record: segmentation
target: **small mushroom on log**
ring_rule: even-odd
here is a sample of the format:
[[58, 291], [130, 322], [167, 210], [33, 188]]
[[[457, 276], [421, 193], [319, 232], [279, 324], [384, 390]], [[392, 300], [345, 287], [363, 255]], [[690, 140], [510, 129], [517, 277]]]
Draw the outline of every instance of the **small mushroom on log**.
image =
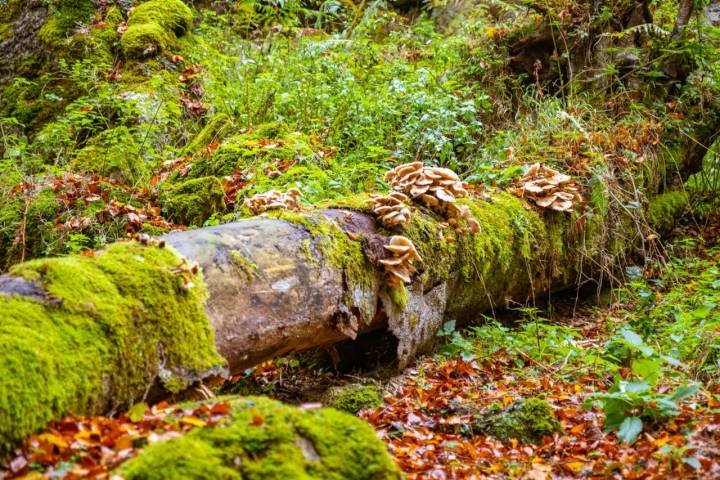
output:
[[291, 188], [285, 193], [275, 190], [254, 195], [244, 201], [243, 205], [247, 208], [254, 214], [259, 214], [269, 210], [278, 209], [284, 209], [296, 211], [301, 211], [301, 206], [299, 201], [302, 194], [298, 188]]
[[549, 208], [553, 210], [567, 212], [574, 210], [576, 206], [583, 203], [583, 199], [580, 193], [580, 186], [569, 176], [540, 163], [534, 163], [520, 180], [519, 185], [514, 190], [515, 194], [532, 201], [541, 208]]

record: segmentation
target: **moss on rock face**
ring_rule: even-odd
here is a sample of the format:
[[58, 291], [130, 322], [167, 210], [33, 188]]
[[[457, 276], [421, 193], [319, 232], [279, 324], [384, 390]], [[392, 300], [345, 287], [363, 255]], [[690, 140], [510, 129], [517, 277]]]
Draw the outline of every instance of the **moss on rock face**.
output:
[[212, 478], [258, 480], [310, 479], [377, 480], [402, 478], [400, 471], [371, 427], [362, 421], [347, 414], [330, 409], [304, 410], [260, 397], [232, 399], [233, 411], [226, 423], [213, 428], [197, 429], [184, 436], [149, 446], [137, 457], [126, 463], [120, 471], [126, 480], [147, 480], [173, 478], [196, 479]]
[[231, 129], [233, 125], [232, 120], [227, 114], [221, 113], [212, 117], [202, 129], [185, 148], [185, 154], [192, 155], [198, 152], [202, 149], [206, 147], [214, 141], [219, 141], [224, 133]]
[[77, 153], [74, 164], [80, 171], [89, 172], [94, 172], [125, 183], [132, 184], [142, 179], [149, 172], [141, 155], [140, 148], [133, 136], [127, 127], [117, 127], [103, 132], [92, 138], [84, 148]]
[[169, 30], [179, 37], [185, 34], [192, 28], [193, 20], [193, 14], [189, 7], [180, 0], [150, 0], [135, 7], [131, 12], [128, 21], [128, 26], [143, 24], [156, 23], [166, 30]]
[[165, 187], [160, 196], [159, 200], [163, 214], [168, 219], [174, 222], [189, 225], [200, 226], [214, 214], [225, 210], [224, 193], [220, 180], [214, 177], [204, 177], [185, 181]]
[[126, 58], [142, 58], [162, 53], [166, 50], [181, 36], [188, 32], [192, 28], [193, 18], [192, 12], [181, 0], [151, 0], [140, 5], [132, 10], [128, 20], [128, 28], [121, 37], [121, 46]]
[[[268, 124], [261, 125], [252, 131], [231, 136], [223, 141], [218, 148], [211, 156], [199, 160], [194, 163], [191, 175], [198, 176], [210, 175], [219, 176], [229, 175], [238, 170], [253, 166], [257, 172], [274, 171], [279, 175], [283, 174], [278, 168], [279, 164], [290, 162], [305, 164], [315, 157], [311, 141], [308, 136], [297, 132], [289, 132], [281, 122], [273, 122]], [[223, 115], [217, 115], [187, 148], [187, 153], [192, 153], [205, 146], [223, 130], [228, 120], [223, 121]], [[266, 186], [260, 185], [261, 190]], [[288, 169], [287, 174], [292, 175]]]
[[186, 280], [192, 281], [192, 287], [172, 270], [182, 261], [172, 250], [143, 246], [135, 242], [125, 242], [112, 245], [94, 257], [78, 256], [30, 261], [16, 266], [10, 271], [11, 275], [30, 281], [42, 295], [32, 297], [0, 294], [0, 345], [4, 346], [0, 360], [0, 450], [12, 447], [15, 442], [44, 426], [51, 420], [68, 413], [98, 414], [119, 407], [126, 407], [141, 399], [150, 385], [158, 378], [166, 385], [184, 385], [209, 373], [222, 371], [224, 362], [215, 349], [213, 332], [203, 309], [206, 293], [200, 275]]
[[534, 443], [540, 441], [542, 437], [551, 435], [557, 432], [562, 432], [562, 428], [548, 402], [540, 398], [532, 397], [515, 402], [501, 412], [489, 412], [480, 419], [475, 426], [480, 431], [491, 435], [503, 441], [514, 438], [523, 443]]
[[52, 46], [56, 42], [60, 41], [74, 32], [78, 25], [89, 23], [97, 8], [96, 4], [91, 0], [49, 0], [48, 5], [51, 15], [40, 30], [39, 35], [42, 40], [47, 44]]
[[329, 406], [339, 410], [355, 414], [364, 408], [376, 408], [382, 404], [382, 398], [378, 387], [371, 385], [352, 384], [347, 386], [335, 387], [328, 390], [324, 397], [324, 402]]
[[648, 221], [651, 227], [660, 232], [669, 232], [675, 224], [683, 209], [689, 206], [689, 197], [687, 192], [683, 190], [676, 190], [667, 192], [659, 195], [652, 199], [647, 211]]

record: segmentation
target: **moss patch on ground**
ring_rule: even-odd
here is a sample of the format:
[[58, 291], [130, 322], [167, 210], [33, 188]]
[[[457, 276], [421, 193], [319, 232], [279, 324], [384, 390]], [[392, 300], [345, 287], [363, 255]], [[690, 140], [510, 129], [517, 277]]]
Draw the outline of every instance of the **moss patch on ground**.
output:
[[260, 397], [232, 399], [233, 413], [225, 424], [212, 428], [197, 429], [184, 436], [149, 446], [139, 456], [125, 464], [119, 472], [128, 480], [147, 480], [171, 478], [198, 479], [212, 478], [258, 480], [310, 479], [375, 480], [403, 478], [400, 471], [371, 427], [364, 422], [345, 413], [330, 409], [304, 410]]
[[562, 432], [562, 428], [551, 407], [547, 401], [536, 397], [533, 397], [517, 401], [502, 411], [491, 411], [482, 416], [474, 426], [478, 431], [488, 433], [503, 441], [513, 438], [523, 443], [536, 443], [544, 437], [557, 432]]
[[221, 371], [225, 363], [214, 348], [214, 335], [204, 311], [206, 293], [200, 275], [185, 280], [192, 282], [192, 287], [172, 270], [182, 261], [172, 250], [143, 246], [135, 242], [113, 244], [95, 257], [78, 256], [30, 261], [16, 266], [9, 273], [35, 283], [47, 293], [47, 299], [40, 301], [17, 295], [0, 295], [0, 342], [3, 346], [3, 354], [0, 358], [0, 449], [11, 448], [15, 442], [44, 426], [47, 422], [70, 412], [92, 414], [130, 405], [140, 400], [150, 385], [158, 379], [166, 386], [178, 390], [208, 373]]
[[382, 404], [382, 398], [379, 387], [372, 385], [353, 384], [345, 386], [335, 387], [328, 390], [324, 397], [324, 402], [329, 406], [339, 410], [355, 414], [364, 408], [376, 408]]
[[669, 232], [672, 228], [684, 209], [689, 207], [689, 196], [687, 192], [683, 190], [676, 190], [663, 193], [653, 198], [650, 203], [647, 212], [647, 219], [650, 226], [660, 232]]

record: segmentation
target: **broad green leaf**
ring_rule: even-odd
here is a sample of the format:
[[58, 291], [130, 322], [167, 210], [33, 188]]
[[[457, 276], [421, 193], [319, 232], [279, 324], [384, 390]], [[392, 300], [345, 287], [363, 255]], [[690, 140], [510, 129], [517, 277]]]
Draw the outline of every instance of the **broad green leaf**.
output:
[[683, 385], [679, 387], [671, 394], [670, 398], [677, 401], [679, 400], [683, 400], [692, 396], [696, 394], [699, 390], [699, 384], [695, 383], [687, 385]]
[[621, 333], [624, 339], [634, 346], [638, 346], [643, 344], [644, 340], [637, 334], [631, 330], [627, 329], [622, 329]]
[[642, 432], [643, 426], [642, 420], [638, 417], [634, 416], [632, 417], [627, 417], [620, 425], [619, 429], [617, 433], [617, 437], [622, 441], [628, 444], [632, 444], [636, 439], [638, 435]]
[[682, 457], [682, 462], [688, 465], [694, 469], [698, 471], [701, 467], [701, 463], [697, 458], [693, 457]]
[[632, 362], [632, 371], [650, 384], [655, 384], [662, 372], [662, 368], [659, 362], [649, 359], [640, 359]]
[[131, 422], [139, 422], [144, 418], [145, 414], [148, 409], [148, 405], [143, 402], [134, 405], [128, 412], [128, 416]]

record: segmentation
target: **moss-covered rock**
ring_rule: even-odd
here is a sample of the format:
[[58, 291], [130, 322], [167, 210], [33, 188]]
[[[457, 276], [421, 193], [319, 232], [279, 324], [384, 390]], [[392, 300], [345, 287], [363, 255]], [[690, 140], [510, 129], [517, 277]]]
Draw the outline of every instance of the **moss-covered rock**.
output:
[[474, 426], [474, 430], [491, 435], [503, 441], [514, 438], [523, 443], [536, 443], [544, 437], [557, 432], [562, 432], [562, 428], [551, 407], [547, 401], [536, 397], [532, 397], [515, 402], [505, 409], [500, 411], [489, 411], [479, 417]]
[[128, 128], [123, 126], [103, 131], [89, 141], [87, 145], [76, 154], [74, 165], [81, 172], [95, 172], [113, 179], [129, 184], [133, 184], [144, 178], [148, 174], [148, 169], [141, 155], [140, 148]]
[[191, 155], [195, 154], [215, 141], [220, 141], [224, 135], [233, 127], [232, 119], [227, 114], [221, 113], [213, 116], [196, 136], [189, 142], [185, 148], [185, 154]]
[[178, 37], [183, 35], [189, 31], [192, 27], [193, 21], [193, 14], [189, 7], [180, 0], [150, 0], [139, 5], [132, 10], [128, 19], [128, 24], [131, 28], [134, 25], [156, 23], [166, 30], [172, 31]]
[[123, 34], [121, 38], [121, 45], [124, 55], [129, 58], [141, 58], [159, 54], [165, 51], [174, 39], [171, 33], [167, 31], [157, 23], [152, 23], [132, 25]]
[[347, 386], [335, 387], [328, 390], [324, 397], [324, 403], [339, 410], [355, 414], [364, 408], [376, 408], [382, 404], [382, 398], [379, 388], [373, 385], [352, 384]]
[[49, 0], [48, 5], [51, 14], [39, 32], [39, 36], [46, 44], [51, 46], [55, 43], [62, 40], [73, 32], [79, 25], [89, 23], [96, 11], [97, 5], [91, 0]]
[[215, 213], [219, 213], [225, 211], [224, 192], [220, 180], [214, 177], [204, 177], [187, 180], [166, 186], [162, 190], [159, 200], [163, 214], [170, 221], [187, 225], [200, 226]]
[[[312, 146], [312, 142], [308, 136], [297, 132], [289, 132], [281, 122], [274, 122], [269, 124], [262, 125], [250, 132], [234, 135], [223, 141], [215, 152], [209, 157], [200, 159], [193, 164], [192, 175], [197, 176], [211, 175], [218, 176], [230, 175], [237, 170], [242, 170], [251, 166], [256, 170], [258, 177], [277, 169], [279, 165], [291, 162], [301, 164], [310, 162], [315, 156]], [[199, 147], [207, 145], [207, 140], [216, 136], [215, 132], [223, 125], [219, 120], [210, 123], [199, 136], [203, 143], [194, 140], [190, 145], [196, 152]]]
[[197, 429], [184, 436], [149, 446], [137, 457], [126, 463], [120, 471], [126, 480], [147, 480], [172, 478], [195, 479], [215, 478], [219, 479], [274, 480], [297, 479], [377, 480], [402, 478], [400, 471], [371, 427], [362, 421], [347, 414], [331, 409], [304, 410], [260, 397], [232, 399], [233, 411], [226, 423], [213, 428]]
[[192, 28], [193, 18], [192, 12], [181, 0], [151, 0], [138, 6], [132, 10], [128, 19], [128, 28], [121, 37], [121, 45], [123, 52], [127, 58], [141, 58], [163, 53], [176, 41], [177, 37], [183, 36]]
[[647, 219], [650, 226], [660, 232], [669, 232], [675, 224], [676, 220], [680, 217], [683, 210], [689, 207], [689, 194], [684, 190], [674, 190], [658, 195], [651, 200], [647, 212]]
[[24, 290], [38, 290], [42, 295], [26, 296], [0, 293], [0, 344], [4, 347], [0, 359], [0, 449], [12, 447], [15, 442], [42, 427], [49, 421], [71, 412], [96, 414], [139, 401], [156, 380], [175, 391], [210, 373], [222, 372], [224, 362], [215, 349], [213, 332], [204, 311], [206, 292], [200, 275], [182, 274], [172, 272], [182, 261], [172, 250], [146, 247], [134, 242], [116, 243], [94, 257], [82, 256], [37, 260], [15, 266], [9, 273], [33, 283]]

